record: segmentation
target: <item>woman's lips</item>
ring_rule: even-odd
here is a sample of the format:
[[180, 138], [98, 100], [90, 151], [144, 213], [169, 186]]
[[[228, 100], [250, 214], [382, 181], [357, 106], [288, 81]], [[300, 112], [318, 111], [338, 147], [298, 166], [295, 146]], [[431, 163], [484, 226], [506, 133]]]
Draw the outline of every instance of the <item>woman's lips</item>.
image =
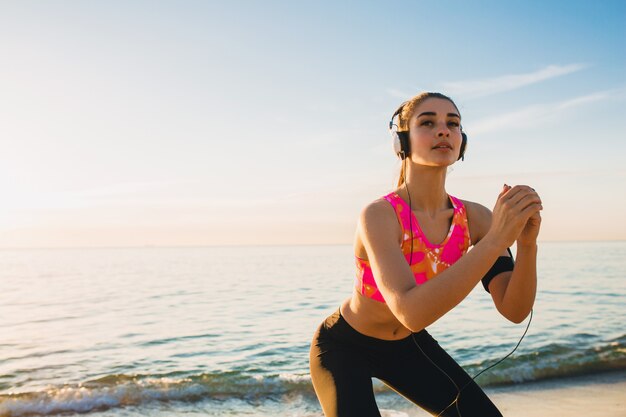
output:
[[443, 141], [439, 143], [432, 149], [446, 148], [444, 149], [447, 149], [452, 150], [452, 146], [448, 143], [444, 141]]

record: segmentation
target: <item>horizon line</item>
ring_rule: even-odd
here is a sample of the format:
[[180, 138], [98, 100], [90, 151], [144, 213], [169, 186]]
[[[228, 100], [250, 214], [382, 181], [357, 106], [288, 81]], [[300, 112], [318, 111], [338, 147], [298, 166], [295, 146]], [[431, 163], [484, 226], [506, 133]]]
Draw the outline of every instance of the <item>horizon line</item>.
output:
[[[287, 243], [285, 244], [229, 244], [185, 245], [154, 245], [150, 244], [142, 245], [99, 246], [69, 246], [47, 247], [0, 247], [0, 251], [19, 250], [52, 250], [75, 249], [166, 249], [197, 248], [243, 247], [275, 247], [298, 246], [348, 246], [354, 243]], [[583, 240], [560, 240], [548, 240], [538, 241], [537, 244], [548, 243], [588, 243], [593, 242], [597, 243], [604, 242], [626, 242], [626, 239], [601, 239], [595, 240], [591, 239]]]

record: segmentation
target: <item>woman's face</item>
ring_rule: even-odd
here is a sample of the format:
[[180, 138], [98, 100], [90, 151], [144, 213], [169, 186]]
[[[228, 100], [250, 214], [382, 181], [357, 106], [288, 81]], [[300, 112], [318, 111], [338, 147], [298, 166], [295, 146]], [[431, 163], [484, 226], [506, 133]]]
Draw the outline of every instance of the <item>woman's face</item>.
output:
[[431, 166], [447, 166], [453, 164], [459, 157], [462, 140], [460, 126], [460, 116], [456, 108], [449, 100], [436, 98], [428, 98], [415, 108], [408, 124], [411, 150], [410, 157], [412, 162], [422, 165]]

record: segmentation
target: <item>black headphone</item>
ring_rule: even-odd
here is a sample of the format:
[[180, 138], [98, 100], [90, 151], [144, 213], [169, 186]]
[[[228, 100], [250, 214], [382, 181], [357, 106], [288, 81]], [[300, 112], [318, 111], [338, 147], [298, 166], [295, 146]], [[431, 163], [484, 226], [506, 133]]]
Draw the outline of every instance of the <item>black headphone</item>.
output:
[[[410, 154], [410, 146], [409, 131], [397, 131], [398, 126], [393, 123], [394, 118], [399, 115], [408, 101], [403, 103], [395, 112], [389, 122], [389, 128], [391, 132], [393, 144], [393, 149], [397, 156], [403, 160]], [[464, 160], [464, 155], [467, 144], [467, 135], [463, 132], [462, 125], [461, 127], [462, 143], [461, 143], [459, 156], [457, 160]], [[392, 128], [396, 125], [396, 129]]]

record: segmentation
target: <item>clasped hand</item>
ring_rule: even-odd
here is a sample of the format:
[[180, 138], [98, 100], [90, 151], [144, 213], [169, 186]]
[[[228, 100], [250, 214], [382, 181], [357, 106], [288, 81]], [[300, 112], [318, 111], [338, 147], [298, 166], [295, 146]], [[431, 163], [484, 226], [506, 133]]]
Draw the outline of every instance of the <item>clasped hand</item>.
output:
[[541, 199], [538, 194], [532, 187], [525, 185], [517, 185], [512, 187], [505, 184], [498, 198], [493, 211], [492, 222], [490, 230], [497, 241], [505, 247], [510, 247], [516, 240], [518, 246], [535, 245], [541, 222], [540, 212], [543, 208]]

